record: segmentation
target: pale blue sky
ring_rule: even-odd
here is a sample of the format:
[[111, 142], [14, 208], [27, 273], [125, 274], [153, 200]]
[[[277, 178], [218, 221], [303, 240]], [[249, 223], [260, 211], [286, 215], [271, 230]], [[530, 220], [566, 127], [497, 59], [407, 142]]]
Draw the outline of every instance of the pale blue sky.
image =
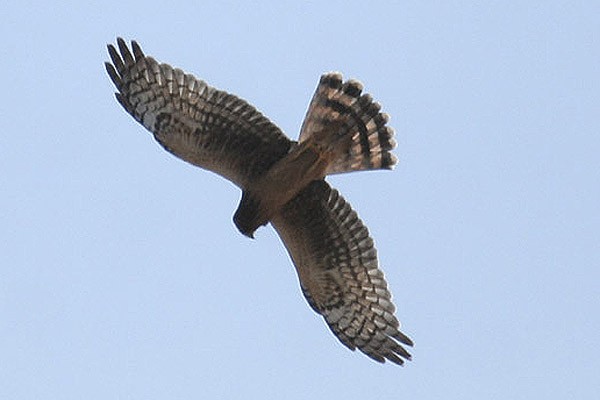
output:
[[[600, 391], [600, 160], [600, 3], [596, 2], [330, 2], [264, 2], [259, 4], [224, 2], [4, 2], [0, 6], [0, 69], [4, 94], [0, 104], [0, 399], [183, 399], [214, 398], [475, 399], [596, 399]], [[320, 73], [335, 69], [360, 80], [391, 116], [397, 133], [399, 166], [393, 171], [350, 174], [329, 179], [353, 205], [372, 232], [405, 332], [415, 341], [414, 360], [403, 367], [380, 365], [343, 347], [303, 299], [291, 262], [271, 227], [260, 229], [254, 242], [238, 234], [231, 220], [240, 191], [222, 178], [188, 165], [169, 155], [116, 102], [102, 63], [107, 59], [105, 45], [118, 35], [139, 41], [145, 52], [252, 102], [295, 139]]]

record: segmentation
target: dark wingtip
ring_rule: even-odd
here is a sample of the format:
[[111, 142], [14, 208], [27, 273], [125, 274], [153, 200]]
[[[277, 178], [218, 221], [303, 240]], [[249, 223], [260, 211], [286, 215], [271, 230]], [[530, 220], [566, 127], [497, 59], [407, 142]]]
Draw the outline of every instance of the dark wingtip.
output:
[[[401, 332], [398, 332], [398, 333], [395, 337], [402, 343], [409, 346], [413, 347], [414, 346], [414, 342], [408, 337]], [[410, 354], [407, 353], [409, 358], [410, 358]]]
[[133, 52], [136, 61], [138, 61], [145, 58], [145, 56], [139, 44], [134, 40], [133, 39], [131, 43]]
[[126, 45], [126, 44], [125, 40], [121, 37], [117, 37], [117, 44], [120, 49], [128, 47]]
[[404, 360], [395, 354], [391, 353], [391, 354], [386, 355], [387, 360], [388, 360], [391, 362], [401, 366], [404, 366]]
[[111, 44], [107, 46], [109, 54], [114, 66], [119, 73], [120, 73], [124, 70], [124, 66], [123, 61], [121, 57], [115, 47]]
[[117, 88], [120, 88], [122, 84], [121, 79], [115, 68], [111, 63], [105, 61], [104, 65], [107, 72], [109, 76]]
[[126, 43], [121, 37], [117, 38], [117, 42], [122, 58], [126, 65], [131, 65], [135, 63], [134, 59]]

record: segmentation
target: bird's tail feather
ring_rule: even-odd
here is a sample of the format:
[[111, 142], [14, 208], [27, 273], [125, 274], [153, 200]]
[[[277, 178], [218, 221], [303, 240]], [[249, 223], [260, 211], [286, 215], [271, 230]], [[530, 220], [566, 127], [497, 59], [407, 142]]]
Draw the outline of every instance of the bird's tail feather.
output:
[[344, 82], [340, 73], [327, 73], [322, 76], [307, 112], [301, 131], [299, 142], [310, 140], [330, 155], [331, 161], [325, 174], [331, 174], [361, 170], [382, 169], [391, 169], [397, 162], [396, 157], [390, 152], [396, 145], [393, 135], [393, 129], [387, 125], [389, 115], [380, 112], [381, 107], [370, 95], [362, 93], [362, 84], [355, 80], [348, 80]]

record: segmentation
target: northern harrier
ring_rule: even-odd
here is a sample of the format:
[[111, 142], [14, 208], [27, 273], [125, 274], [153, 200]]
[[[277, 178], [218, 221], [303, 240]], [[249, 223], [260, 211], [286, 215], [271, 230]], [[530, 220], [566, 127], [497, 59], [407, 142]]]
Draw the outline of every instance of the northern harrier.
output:
[[119, 52], [112, 44], [107, 47], [113, 63], [105, 63], [107, 71], [117, 89], [116, 98], [126, 111], [145, 127], [165, 149], [189, 163], [215, 172], [230, 180], [242, 189], [242, 198], [233, 219], [242, 234], [252, 237], [256, 229], [270, 222], [281, 238], [297, 270], [301, 288], [310, 306], [324, 317], [329, 327], [342, 343], [352, 350], [358, 349], [376, 361], [401, 364], [411, 356], [401, 344], [412, 346], [412, 341], [399, 330], [399, 325], [383, 273], [379, 268], [376, 251], [367, 229], [342, 196], [324, 181], [326, 175], [353, 171], [392, 168], [397, 160], [390, 152], [395, 146], [392, 129], [387, 126], [388, 117], [370, 95], [362, 93], [362, 85], [356, 80], [343, 81], [340, 73], [329, 73], [322, 75], [302, 126], [298, 142], [288, 139], [281, 130], [248, 103], [229, 93], [218, 90], [189, 74], [145, 56], [138, 44], [132, 40], [130, 51], [123, 39], [117, 38]]

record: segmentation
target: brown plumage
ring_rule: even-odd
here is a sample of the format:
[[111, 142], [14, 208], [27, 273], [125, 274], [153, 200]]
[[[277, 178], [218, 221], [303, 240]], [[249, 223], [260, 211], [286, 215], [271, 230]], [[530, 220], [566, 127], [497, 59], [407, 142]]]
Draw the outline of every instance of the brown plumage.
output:
[[252, 106], [233, 95], [213, 88], [189, 74], [146, 56], [134, 40], [131, 52], [122, 38], [117, 38], [118, 50], [112, 45], [107, 46], [113, 64], [105, 62], [107, 71], [117, 89], [116, 98], [129, 114], [149, 130], [164, 148], [185, 161], [217, 173], [230, 180], [242, 189], [242, 198], [233, 220], [243, 234], [251, 237], [257, 228], [270, 222], [279, 234], [295, 265], [303, 293], [313, 309], [324, 317], [330, 328], [343, 344], [353, 350], [357, 348], [370, 357], [380, 362], [387, 360], [400, 364], [411, 357], [402, 345], [412, 346], [412, 341], [399, 331], [399, 325], [383, 273], [378, 267], [376, 251], [367, 229], [347, 202], [323, 180], [329, 174], [372, 169], [391, 169], [397, 161], [390, 151], [394, 148], [393, 130], [386, 125], [388, 118], [368, 94], [362, 94], [362, 84], [353, 80], [343, 81], [340, 73], [329, 73], [322, 76], [310, 105], [297, 142], [291, 141], [272, 123]]

